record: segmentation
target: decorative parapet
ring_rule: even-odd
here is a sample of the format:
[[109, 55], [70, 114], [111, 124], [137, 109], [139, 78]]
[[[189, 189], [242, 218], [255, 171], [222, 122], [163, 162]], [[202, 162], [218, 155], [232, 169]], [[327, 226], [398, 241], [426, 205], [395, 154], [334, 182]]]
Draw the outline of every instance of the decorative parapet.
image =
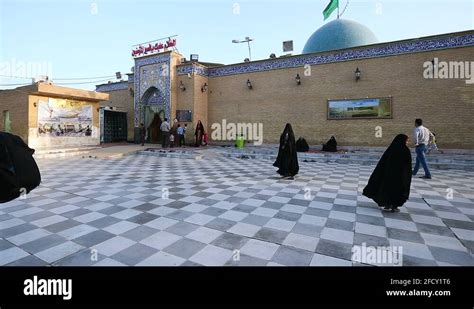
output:
[[128, 81], [121, 81], [123, 82], [118, 82], [106, 84], [97, 85], [96, 87], [96, 91], [99, 92], [107, 92], [119, 90], [124, 90], [128, 89]]
[[208, 68], [197, 63], [189, 63], [191, 64], [184, 65], [177, 67], [177, 73], [178, 75], [195, 74], [203, 76], [209, 76], [209, 70]]
[[210, 68], [206, 68], [195, 64], [191, 64], [178, 67], [178, 75], [192, 73], [196, 73], [204, 76], [217, 77], [246, 73], [250, 73], [280, 69], [285, 69], [299, 67], [307, 65], [314, 65], [338, 62], [361, 59], [365, 59], [414, 53], [444, 49], [461, 47], [474, 46], [474, 32], [467, 33], [447, 35], [435, 37], [431, 37], [380, 44], [373, 46], [358, 47], [351, 49], [338, 50], [330, 52], [307, 54], [243, 63]]

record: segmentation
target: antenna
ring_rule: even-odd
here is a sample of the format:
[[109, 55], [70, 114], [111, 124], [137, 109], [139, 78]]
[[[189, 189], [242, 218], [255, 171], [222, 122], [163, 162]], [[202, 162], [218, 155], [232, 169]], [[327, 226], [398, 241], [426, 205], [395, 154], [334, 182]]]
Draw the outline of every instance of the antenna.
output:
[[346, 4], [344, 8], [340, 14], [339, 13], [339, 6], [338, 9], [338, 19], [344, 14], [348, 6], [349, 2], [349, 0], [347, 0]]

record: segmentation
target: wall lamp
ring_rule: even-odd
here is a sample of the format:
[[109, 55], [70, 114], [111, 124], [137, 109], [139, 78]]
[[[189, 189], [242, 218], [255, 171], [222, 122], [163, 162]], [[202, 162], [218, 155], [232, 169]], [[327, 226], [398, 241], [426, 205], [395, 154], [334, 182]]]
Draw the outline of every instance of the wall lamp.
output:
[[184, 82], [180, 81], [179, 88], [181, 90], [184, 92], [186, 89], [186, 88], [183, 83]]
[[297, 85], [301, 85], [301, 78], [299, 74], [297, 74], [295, 78]]
[[201, 92], [203, 93], [208, 91], [208, 87], [207, 83], [204, 83], [201, 88]]
[[357, 67], [354, 73], [355, 74], [355, 78], [357, 82], [361, 77], [361, 72], [358, 67]]
[[249, 90], [253, 89], [253, 86], [250, 80], [248, 78], [246, 85], [247, 83], [247, 86]]

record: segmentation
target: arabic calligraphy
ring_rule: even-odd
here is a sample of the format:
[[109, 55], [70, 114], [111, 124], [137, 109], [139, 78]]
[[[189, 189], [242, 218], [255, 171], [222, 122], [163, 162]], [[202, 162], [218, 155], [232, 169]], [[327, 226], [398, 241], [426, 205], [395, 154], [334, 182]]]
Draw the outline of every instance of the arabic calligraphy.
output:
[[133, 48], [132, 53], [131, 52], [132, 57], [137, 57], [144, 56], [150, 54], [159, 53], [160, 51], [164, 51], [168, 49], [176, 46], [176, 39], [169, 38], [166, 42], [162, 43], [164, 42], [149, 43], [147, 46], [139, 45], [134, 49]]

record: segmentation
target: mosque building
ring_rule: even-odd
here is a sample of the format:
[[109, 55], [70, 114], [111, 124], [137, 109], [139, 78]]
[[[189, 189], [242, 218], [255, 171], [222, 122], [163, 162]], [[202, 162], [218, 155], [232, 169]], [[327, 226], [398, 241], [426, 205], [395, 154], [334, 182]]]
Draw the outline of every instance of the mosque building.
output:
[[232, 144], [233, 140], [221, 135], [219, 139], [212, 134], [217, 125], [252, 124], [262, 126], [263, 143], [278, 143], [280, 135], [286, 123], [291, 123], [296, 136], [304, 137], [310, 145], [320, 145], [334, 135], [342, 146], [387, 146], [399, 132], [411, 136], [415, 118], [422, 118], [428, 128], [437, 134], [438, 143], [444, 148], [474, 149], [474, 101], [474, 30], [380, 43], [370, 29], [355, 21], [339, 18], [325, 24], [309, 37], [300, 55], [271, 56], [267, 59], [225, 65], [199, 61], [194, 55], [188, 59], [176, 50], [176, 37], [136, 45], [131, 52], [135, 64], [127, 80], [98, 85], [94, 93], [39, 83], [30, 87], [0, 91], [0, 101], [6, 106], [12, 102], [19, 108], [7, 108], [0, 115], [3, 130], [20, 135], [32, 146], [55, 146], [84, 145], [123, 141], [138, 142], [140, 138], [140, 124], [145, 125], [147, 142], [158, 143], [161, 138], [160, 125], [165, 117], [187, 126], [186, 142], [192, 141], [197, 121], [202, 121], [212, 143]]
[[[474, 148], [473, 100], [474, 88], [467, 75], [474, 60], [474, 31], [451, 33], [384, 43], [379, 43], [373, 32], [358, 22], [339, 18], [326, 24], [313, 33], [307, 41], [301, 54], [226, 65], [201, 62], [195, 59], [188, 59], [165, 45], [176, 43], [175, 39], [137, 46], [133, 51], [135, 64], [127, 81], [98, 85], [95, 91], [109, 93], [110, 99], [102, 104], [101, 117], [110, 121], [102, 121], [102, 141], [128, 140], [138, 142], [140, 123], [146, 125], [148, 142], [159, 142], [159, 126], [165, 117], [188, 125], [187, 140], [192, 139], [197, 121], [201, 120], [209, 133], [214, 123], [263, 123], [263, 143], [277, 143], [285, 123], [291, 123], [296, 136], [304, 137], [310, 144], [319, 145], [334, 135], [341, 145], [368, 146], [385, 146], [399, 133], [411, 135], [415, 118], [423, 118], [427, 126], [436, 133], [444, 148]], [[455, 62], [454, 70], [466, 69], [466, 76], [442, 78], [439, 65], [445, 63]], [[114, 126], [124, 128], [120, 136], [111, 136]], [[218, 143], [222, 140], [213, 140], [210, 133], [211, 142]]]

